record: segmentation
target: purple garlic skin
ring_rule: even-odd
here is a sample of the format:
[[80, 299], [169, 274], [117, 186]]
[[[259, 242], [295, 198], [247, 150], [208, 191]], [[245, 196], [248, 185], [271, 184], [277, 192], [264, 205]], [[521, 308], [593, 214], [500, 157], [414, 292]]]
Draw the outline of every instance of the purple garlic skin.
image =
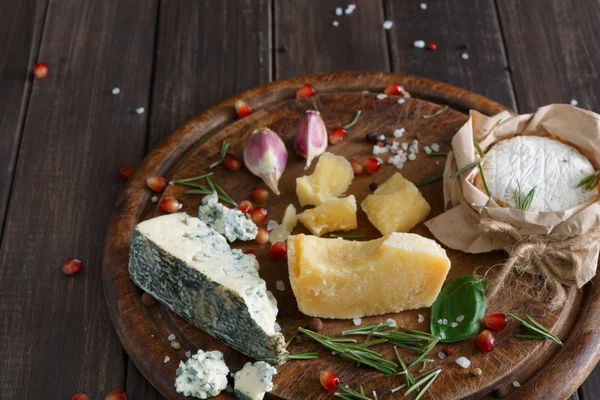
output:
[[278, 182], [286, 167], [288, 155], [287, 150], [284, 143], [276, 133], [268, 128], [258, 128], [247, 138], [243, 153], [243, 159], [245, 165], [251, 173], [261, 178], [265, 183], [275, 194], [279, 195]]
[[308, 110], [298, 126], [297, 129], [294, 143], [297, 154], [307, 159], [305, 170], [309, 168], [313, 159], [318, 157], [326, 151], [328, 144], [328, 139], [327, 130], [323, 121], [318, 111]]

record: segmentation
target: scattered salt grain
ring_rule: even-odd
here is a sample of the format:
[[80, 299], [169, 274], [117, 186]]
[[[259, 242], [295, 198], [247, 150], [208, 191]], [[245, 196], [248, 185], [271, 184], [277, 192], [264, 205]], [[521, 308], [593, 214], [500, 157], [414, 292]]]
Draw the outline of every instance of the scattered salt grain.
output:
[[120, 94], [120, 88], [116, 87], [114, 88], [113, 88], [111, 92], [112, 92], [113, 95], [117, 95]]
[[440, 148], [439, 144], [435, 143], [434, 142], [431, 146], [431, 148], [434, 152], [438, 152], [440, 149]]
[[391, 325], [389, 326], [396, 328], [397, 326], [397, 325], [396, 321], [390, 318], [385, 321]]
[[452, 322], [451, 325], [452, 328], [454, 328], [458, 326], [458, 323], [454, 322]]
[[175, 335], [171, 333], [168, 337], [168, 340], [171, 341], [175, 340], [176, 336]]
[[440, 337], [441, 339], [445, 339], [446, 337], [445, 333], [444, 332], [440, 332]]
[[393, 135], [393, 136], [397, 138], [401, 138], [406, 130], [405, 128], [401, 128], [394, 130]]
[[177, 341], [172, 341], [170, 344], [173, 349], [175, 350], [179, 350], [181, 347], [180, 343]]
[[388, 152], [390, 150], [386, 147], [381, 147], [377, 145], [374, 145], [373, 148], [372, 154], [375, 155], [383, 154]]
[[381, 164], [383, 164], [383, 159], [379, 157], [376, 157], [376, 160]]
[[421, 2], [420, 7], [422, 10], [426, 10], [428, 7], [426, 3], [422, 3]]
[[277, 323], [279, 322], [275, 322], [274, 327], [275, 332], [280, 332], [281, 330], [281, 328], [279, 324]]
[[423, 315], [422, 314], [418, 314], [418, 323], [420, 323], [424, 322], [425, 319]]
[[165, 364], [169, 362], [170, 361], [170, 357], [169, 356], [165, 356], [164, 361]]
[[285, 291], [285, 285], [283, 281], [282, 280], [278, 280], [277, 282], [276, 280], [276, 289], [280, 291]]
[[443, 319], [443, 325], [448, 325], [448, 320], [447, 319]]
[[270, 220], [267, 224], [267, 229], [268, 231], [272, 231], [273, 229], [279, 225], [276, 221]]
[[458, 322], [462, 322], [464, 319], [465, 318], [464, 315], [461, 315], [457, 317], [456, 320]]
[[469, 58], [469, 54], [465, 52], [464, 51], [461, 55], [461, 58], [465, 60], [468, 60]]
[[438, 325], [442, 325], [443, 324], [443, 320], [441, 319], [439, 319], [436, 321]]
[[421, 40], [418, 40], [414, 42], [413, 45], [415, 48], [421, 48], [421, 49], [425, 47], [425, 41]]
[[403, 98], [399, 98], [401, 99], [398, 99], [397, 103], [400, 104], [406, 103], [404, 102], [407, 101]]
[[341, 7], [337, 7], [335, 10], [335, 14], [338, 16], [344, 15], [343, 14], [343, 9]]
[[460, 366], [465, 369], [469, 367], [471, 363], [470, 360], [465, 357], [461, 357], [456, 360], [456, 363]]
[[387, 30], [391, 29], [393, 25], [393, 22], [389, 20], [386, 20], [383, 24], [383, 28]]
[[145, 111], [144, 107], [139, 107], [135, 109], [135, 112], [139, 115], [143, 114]]
[[383, 141], [387, 140], [386, 139], [385, 135], [381, 134], [379, 137], [379, 140]]
[[408, 156], [408, 160], [414, 161], [417, 158], [415, 153], [410, 153]]
[[361, 325], [362, 321], [361, 318], [357, 317], [355, 318], [353, 318], [353, 323], [356, 327], [357, 326]]
[[570, 103], [572, 106], [576, 106], [578, 105], [578, 101], [576, 99], [572, 99], [570, 102]]
[[424, 149], [424, 150], [426, 154], [430, 154], [432, 151], [432, 150], [429, 146], [425, 146]]
[[376, 95], [377, 99], [382, 100], [388, 97], [387, 96], [387, 95], [383, 93], [380, 93]]
[[189, 358], [191, 357], [191, 351], [186, 351], [185, 354], [186, 357]]
[[352, 3], [353, 4], [350, 4], [346, 7], [345, 12], [347, 15], [352, 14], [355, 9], [356, 9], [356, 5]]
[[360, 93], [364, 94], [368, 94], [370, 92], [368, 90], [364, 90]]
[[409, 146], [408, 150], [410, 153], [414, 153], [414, 154], [418, 153], [418, 145], [419, 144], [413, 143]]
[[153, 203], [157, 203], [158, 202], [158, 198], [157, 196], [153, 196], [151, 199], [152, 204]]
[[339, 26], [339, 22], [336, 20], [335, 19], [332, 23], [332, 24], [334, 27], [338, 27]]
[[512, 385], [516, 388], [520, 388], [521, 386], [519, 382], [518, 381], [514, 381], [513, 383], [512, 381]]
[[444, 359], [446, 355], [441, 350], [439, 353], [438, 351], [438, 356], [440, 359]]
[[400, 145], [400, 143], [396, 141], [393, 141], [391, 145], [391, 149], [396, 150], [397, 150]]

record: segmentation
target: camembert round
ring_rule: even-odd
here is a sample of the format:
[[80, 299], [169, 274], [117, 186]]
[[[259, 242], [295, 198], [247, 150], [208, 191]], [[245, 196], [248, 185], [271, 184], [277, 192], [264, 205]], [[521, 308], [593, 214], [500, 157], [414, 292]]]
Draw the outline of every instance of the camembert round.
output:
[[[527, 211], [545, 211], [556, 212], [566, 210], [595, 199], [598, 195], [597, 187], [590, 191], [582, 187], [577, 187], [582, 179], [594, 173], [595, 169], [589, 160], [575, 148], [558, 140], [547, 137], [531, 136], [518, 136], [497, 142], [485, 155], [482, 165], [485, 179], [492, 198], [501, 206], [516, 208], [516, 190], [520, 186], [522, 199], [535, 187], [535, 193]], [[479, 189], [485, 192], [481, 174], [477, 174], [474, 183]]]

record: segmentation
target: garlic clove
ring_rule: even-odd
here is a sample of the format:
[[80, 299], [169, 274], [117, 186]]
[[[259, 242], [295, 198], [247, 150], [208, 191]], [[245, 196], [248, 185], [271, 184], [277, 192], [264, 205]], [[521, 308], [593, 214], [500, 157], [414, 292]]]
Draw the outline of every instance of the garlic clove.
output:
[[312, 110], [307, 110], [305, 116], [299, 124], [297, 128], [294, 144], [297, 154], [307, 159], [305, 170], [309, 168], [313, 159], [324, 153], [328, 145], [328, 141], [327, 130], [319, 112]]
[[262, 179], [265, 183], [275, 194], [279, 195], [278, 182], [286, 167], [288, 154], [285, 145], [279, 136], [273, 131], [268, 128], [259, 128], [252, 133], [246, 140], [243, 155], [244, 163], [250, 172]]

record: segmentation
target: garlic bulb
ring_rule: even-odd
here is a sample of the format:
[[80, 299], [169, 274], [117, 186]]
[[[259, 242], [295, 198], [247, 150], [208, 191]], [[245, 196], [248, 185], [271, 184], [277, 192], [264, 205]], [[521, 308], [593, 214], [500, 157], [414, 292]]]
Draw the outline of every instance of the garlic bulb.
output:
[[243, 157], [244, 163], [250, 172], [262, 179], [265, 183], [275, 194], [279, 195], [278, 182], [286, 167], [288, 154], [285, 145], [279, 136], [273, 131], [268, 128], [261, 128], [256, 130], [247, 138], [243, 153]]
[[297, 128], [294, 144], [297, 154], [303, 157], [307, 160], [305, 169], [309, 168], [313, 159], [324, 153], [328, 145], [328, 141], [327, 130], [319, 112], [312, 110], [308, 110]]

